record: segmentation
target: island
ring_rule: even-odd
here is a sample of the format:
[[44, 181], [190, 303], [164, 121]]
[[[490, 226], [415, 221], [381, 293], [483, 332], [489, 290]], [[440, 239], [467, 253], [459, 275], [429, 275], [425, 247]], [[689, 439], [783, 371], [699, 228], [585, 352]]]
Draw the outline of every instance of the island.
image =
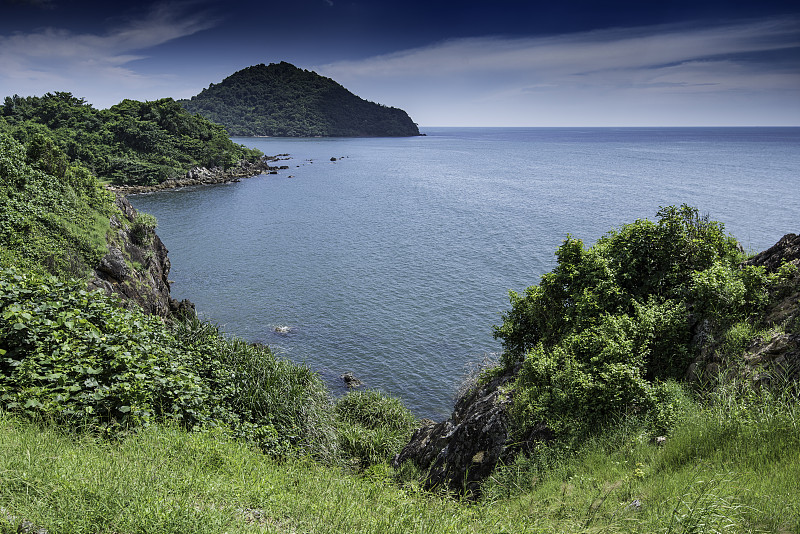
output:
[[358, 97], [333, 80], [308, 70], [301, 69], [287, 62], [267, 65], [261, 64], [245, 68], [231, 75], [218, 84], [212, 84], [190, 99], [177, 101], [189, 112], [200, 115], [215, 123], [223, 125], [231, 136], [320, 137], [399, 137], [420, 135], [418, 127], [404, 110], [371, 102]]

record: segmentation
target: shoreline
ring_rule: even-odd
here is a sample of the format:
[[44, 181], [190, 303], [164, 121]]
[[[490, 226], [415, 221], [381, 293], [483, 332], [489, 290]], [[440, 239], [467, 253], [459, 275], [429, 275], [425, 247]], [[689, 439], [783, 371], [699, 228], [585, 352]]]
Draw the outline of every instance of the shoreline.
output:
[[277, 166], [269, 164], [285, 159], [289, 154], [281, 154], [273, 156], [263, 156], [258, 162], [249, 162], [242, 160], [236, 165], [227, 169], [216, 167], [211, 168], [203, 167], [193, 167], [183, 177], [169, 179], [154, 185], [120, 185], [110, 184], [105, 187], [109, 190], [124, 195], [136, 195], [183, 188], [193, 186], [222, 184], [241, 181], [242, 178], [248, 178], [264, 174], [277, 174], [279, 170], [285, 170], [290, 168], [286, 165]]

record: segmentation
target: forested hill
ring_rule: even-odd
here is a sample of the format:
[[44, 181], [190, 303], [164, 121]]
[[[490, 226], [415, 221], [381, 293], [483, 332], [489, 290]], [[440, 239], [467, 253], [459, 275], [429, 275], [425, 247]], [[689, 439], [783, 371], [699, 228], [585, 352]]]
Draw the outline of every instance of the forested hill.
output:
[[192, 115], [170, 98], [147, 102], [125, 100], [106, 110], [99, 110], [68, 92], [57, 92], [38, 97], [7, 96], [0, 106], [0, 132], [5, 132], [35, 152], [41, 144], [54, 144], [64, 166], [67, 162], [86, 167], [99, 179], [116, 185], [137, 186], [155, 185], [184, 175], [194, 167], [229, 169], [244, 162], [253, 163], [261, 161], [263, 153], [232, 142], [224, 128], [201, 117]]
[[391, 137], [420, 135], [418, 128], [405, 111], [367, 101], [353, 94], [335, 81], [307, 70], [300, 69], [286, 62], [276, 64], [251, 66], [233, 74], [218, 84], [212, 84], [191, 99], [178, 101], [190, 112], [200, 114], [212, 121], [223, 125], [232, 136], [329, 137]]

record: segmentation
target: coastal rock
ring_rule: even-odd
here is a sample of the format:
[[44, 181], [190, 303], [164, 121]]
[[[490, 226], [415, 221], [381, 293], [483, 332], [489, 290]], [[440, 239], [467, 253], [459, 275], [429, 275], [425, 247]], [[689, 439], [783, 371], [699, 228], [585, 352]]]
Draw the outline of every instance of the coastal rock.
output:
[[800, 235], [791, 233], [785, 235], [774, 245], [768, 249], [754, 256], [742, 264], [747, 265], [764, 266], [770, 272], [774, 272], [778, 270], [784, 262], [800, 267]]
[[744, 357], [745, 371], [752, 382], [759, 387], [772, 384], [775, 380], [788, 381], [800, 379], [800, 334], [787, 334], [775, 333], [768, 339], [758, 339], [749, 347]]
[[451, 417], [443, 422], [427, 424], [415, 432], [410, 441], [393, 460], [393, 466], [398, 467], [408, 460], [427, 473], [422, 484], [428, 489], [442, 488], [447, 490], [474, 496], [478, 494], [480, 484], [493, 470], [499, 461], [508, 462], [521, 451], [527, 450], [534, 442], [551, 439], [551, 432], [542, 424], [527, 436], [518, 439], [511, 435], [510, 418], [511, 394], [507, 387], [515, 373], [509, 373], [494, 379], [483, 386], [474, 388], [462, 396], [456, 403]]
[[89, 290], [102, 290], [109, 294], [117, 294], [127, 302], [136, 303], [147, 313], [164, 317], [173, 314], [194, 314], [194, 305], [187, 300], [179, 302], [171, 298], [168, 276], [171, 267], [166, 248], [158, 236], [153, 231], [144, 239], [135, 233], [134, 225], [138, 215], [136, 210], [124, 196], [117, 194], [115, 203], [120, 213], [111, 217], [111, 229], [108, 246], [108, 252], [95, 268], [90, 276], [88, 286]]
[[349, 389], [359, 387], [363, 385], [362, 382], [351, 373], [349, 372], [342, 375], [341, 377], [344, 382], [345, 386]]

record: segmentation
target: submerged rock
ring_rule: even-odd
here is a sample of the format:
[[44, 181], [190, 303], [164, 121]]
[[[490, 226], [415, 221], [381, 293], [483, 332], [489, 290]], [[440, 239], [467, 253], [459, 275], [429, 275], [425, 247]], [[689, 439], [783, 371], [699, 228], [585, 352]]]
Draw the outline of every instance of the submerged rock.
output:
[[349, 389], [359, 387], [363, 385], [362, 382], [351, 373], [348, 372], [340, 376], [344, 382], [345, 386]]

